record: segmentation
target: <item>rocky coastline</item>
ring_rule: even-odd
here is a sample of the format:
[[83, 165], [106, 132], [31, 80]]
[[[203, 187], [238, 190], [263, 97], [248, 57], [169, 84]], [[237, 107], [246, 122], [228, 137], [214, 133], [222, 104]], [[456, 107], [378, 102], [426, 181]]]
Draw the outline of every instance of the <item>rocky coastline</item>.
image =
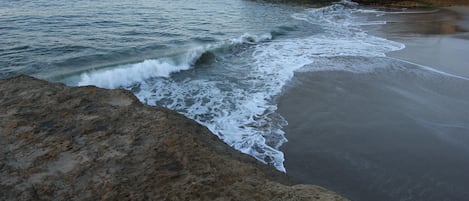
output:
[[407, 8], [433, 8], [438, 7], [459, 6], [467, 6], [469, 5], [469, 1], [465, 0], [353, 0], [356, 2], [363, 5], [378, 6], [392, 7]]
[[[438, 7], [461, 6], [469, 6], [469, 1], [465, 0], [351, 0], [361, 5], [378, 7], [401, 8], [434, 8]], [[334, 2], [340, 2], [337, 0], [266, 0], [264, 1], [279, 3], [286, 3], [301, 4], [310, 5], [314, 7], [322, 6], [330, 4]]]
[[238, 152], [222, 142], [206, 128], [179, 114], [164, 108], [157, 108], [143, 105], [130, 92], [123, 90], [109, 90], [92, 87], [69, 87], [62, 84], [52, 83], [26, 76], [21, 76], [0, 81], [0, 179], [0, 200], [7, 200], [319, 200], [323, 201], [348, 200], [319, 186], [298, 184], [273, 168], [260, 163], [251, 157]]

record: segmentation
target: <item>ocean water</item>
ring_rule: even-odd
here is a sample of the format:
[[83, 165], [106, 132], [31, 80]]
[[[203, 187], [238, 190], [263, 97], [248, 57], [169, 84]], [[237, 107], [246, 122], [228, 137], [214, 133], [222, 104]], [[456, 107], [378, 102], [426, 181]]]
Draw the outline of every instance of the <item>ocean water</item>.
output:
[[[343, 74], [364, 77], [359, 82], [379, 83], [376, 74], [404, 73], [394, 82], [399, 83], [401, 78], [408, 80], [421, 79], [439, 83], [445, 82], [436, 93], [449, 93], [457, 100], [450, 103], [463, 107], [468, 105], [467, 95], [456, 96], [446, 89], [469, 87], [468, 78], [439, 71], [434, 69], [387, 57], [387, 53], [405, 48], [404, 44], [368, 33], [368, 29], [386, 24], [386, 16], [393, 12], [361, 7], [353, 2], [345, 1], [319, 8], [241, 0], [225, 1], [206, 0], [194, 1], [139, 0], [133, 1], [108, 0], [98, 1], [80, 0], [71, 2], [62, 0], [52, 1], [39, 0], [33, 1], [0, 1], [0, 78], [6, 78], [21, 74], [27, 74], [55, 82], [62, 82], [71, 86], [93, 85], [105, 88], [122, 88], [130, 90], [145, 104], [170, 108], [206, 126], [217, 136], [232, 147], [284, 172], [290, 172], [284, 165], [286, 158], [281, 150], [289, 138], [285, 130], [290, 121], [285, 115], [296, 121], [306, 122], [310, 131], [314, 130], [311, 125], [339, 127], [344, 123], [340, 120], [341, 111], [334, 110], [322, 111], [332, 115], [325, 118], [311, 114], [301, 120], [279, 113], [279, 100], [291, 94], [291, 88], [304, 86], [297, 81], [307, 75], [337, 74], [336, 78]], [[455, 125], [421, 118], [417, 123], [438, 129], [447, 126], [464, 132], [468, 131], [466, 111], [451, 117]], [[359, 195], [351, 194], [358, 188], [351, 182], [348, 188], [325, 183], [329, 188], [365, 201], [374, 189], [361, 191]], [[416, 101], [425, 102], [429, 92], [422, 94], [418, 91], [406, 91], [391, 83], [386, 89]], [[356, 106], [350, 104], [349, 108], [363, 107], [364, 111], [375, 109], [376, 105], [365, 105], [358, 101]], [[312, 102], [301, 105], [307, 111], [314, 111], [305, 108], [328, 107]], [[347, 94], [359, 94], [361, 87], [350, 88]], [[397, 199], [406, 200], [409, 196], [398, 190]], [[297, 175], [308, 174], [316, 169], [298, 170]], [[379, 200], [394, 200], [396, 196], [387, 198], [384, 192]], [[312, 91], [322, 89], [318, 86], [302, 87]], [[380, 129], [387, 130], [396, 124], [384, 124]], [[310, 145], [305, 141], [299, 148], [310, 149]], [[311, 97], [311, 93], [293, 95], [297, 98], [304, 96]], [[415, 119], [424, 114], [416, 112]], [[313, 93], [320, 100], [321, 94]], [[314, 183], [314, 177], [306, 182]], [[380, 95], [379, 90], [372, 95]], [[390, 77], [384, 76], [383, 82]], [[335, 100], [344, 100], [337, 96]]]

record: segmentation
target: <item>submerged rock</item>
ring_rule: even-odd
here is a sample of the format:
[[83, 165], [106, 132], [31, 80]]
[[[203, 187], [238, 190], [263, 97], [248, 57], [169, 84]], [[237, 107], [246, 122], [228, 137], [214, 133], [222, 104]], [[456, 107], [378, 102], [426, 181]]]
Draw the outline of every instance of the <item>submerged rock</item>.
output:
[[311, 185], [294, 185], [286, 176], [246, 155], [232, 149], [221, 141], [206, 128], [187, 118], [170, 110], [142, 105], [130, 92], [123, 90], [107, 90], [94, 87], [68, 87], [61, 84], [55, 84], [25, 76], [0, 81], [0, 200], [7, 200], [347, 200], [335, 193], [320, 187]]

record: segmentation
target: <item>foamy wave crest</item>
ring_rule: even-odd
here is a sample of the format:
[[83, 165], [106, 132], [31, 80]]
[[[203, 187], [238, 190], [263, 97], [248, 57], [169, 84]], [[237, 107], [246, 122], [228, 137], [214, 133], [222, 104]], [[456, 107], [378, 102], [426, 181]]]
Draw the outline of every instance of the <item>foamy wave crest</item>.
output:
[[231, 44], [255, 44], [260, 42], [264, 42], [272, 39], [272, 37], [271, 33], [268, 33], [260, 35], [253, 35], [246, 33], [244, 34], [238, 38], [232, 39], [230, 40]]
[[170, 58], [150, 59], [139, 63], [117, 66], [110, 69], [102, 69], [84, 73], [81, 75], [77, 84], [79, 86], [92, 85], [105, 88], [116, 88], [129, 86], [133, 84], [142, 82], [150, 78], [161, 77], [169, 77], [173, 73], [190, 69], [205, 52], [222, 48], [228, 48], [234, 45], [241, 45], [245, 44], [252, 45], [266, 41], [271, 40], [272, 36], [270, 33], [259, 35], [253, 35], [246, 33], [239, 37], [216, 44], [209, 45], [193, 48], [181, 56], [177, 56]]
[[135, 83], [138, 83], [150, 78], [157, 77], [169, 77], [171, 73], [178, 72], [184, 70], [190, 69], [191, 67], [200, 57], [204, 53], [208, 47], [196, 48], [189, 51], [182, 56], [174, 58], [165, 58], [150, 60], [146, 60], [140, 63], [119, 66], [111, 69], [106, 69], [89, 72], [82, 74], [77, 86], [92, 85], [105, 88], [115, 88], [129, 86]]

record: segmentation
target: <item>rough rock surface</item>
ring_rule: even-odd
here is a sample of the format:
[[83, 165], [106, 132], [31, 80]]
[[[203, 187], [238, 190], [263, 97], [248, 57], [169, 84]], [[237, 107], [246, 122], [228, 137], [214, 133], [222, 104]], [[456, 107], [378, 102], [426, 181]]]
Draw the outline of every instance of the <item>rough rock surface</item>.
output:
[[306, 185], [292, 185], [286, 176], [229, 147], [212, 134], [204, 127], [181, 115], [163, 108], [156, 108], [141, 104], [130, 92], [122, 90], [107, 90], [94, 87], [84, 87], [74, 88], [48, 82], [25, 76], [0, 81], [0, 200], [347, 200], [334, 193], [318, 186]]

